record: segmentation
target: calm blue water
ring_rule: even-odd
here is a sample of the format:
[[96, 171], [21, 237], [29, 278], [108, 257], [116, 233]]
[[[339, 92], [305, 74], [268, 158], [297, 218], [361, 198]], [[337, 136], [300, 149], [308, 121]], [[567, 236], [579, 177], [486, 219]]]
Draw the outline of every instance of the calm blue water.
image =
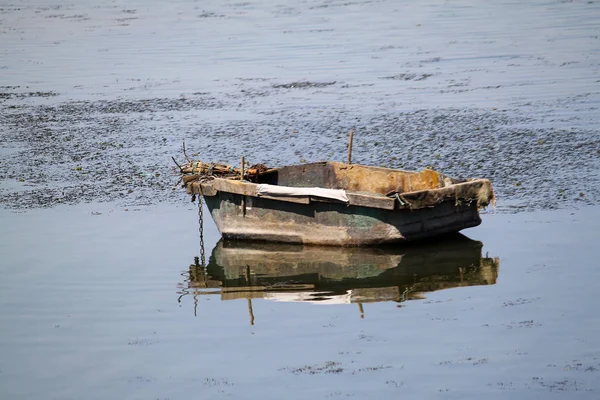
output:
[[[408, 396], [428, 398], [505, 398], [515, 393], [519, 398], [595, 398], [599, 389], [600, 349], [596, 339], [600, 333], [600, 319], [594, 307], [600, 299], [595, 286], [599, 275], [595, 255], [599, 216], [598, 208], [510, 215], [486, 214], [482, 226], [466, 232], [469, 237], [483, 241], [483, 256], [500, 257], [496, 284], [463, 287], [424, 293], [422, 300], [371, 302], [362, 303], [362, 318], [358, 304], [277, 301], [277, 296], [245, 294], [230, 300], [217, 289], [194, 289], [189, 283], [189, 265], [199, 253], [195, 208], [164, 206], [133, 210], [88, 205], [18, 213], [2, 212], [0, 306], [1, 331], [0, 340], [0, 387], [5, 398], [91, 399], [120, 398], [187, 398], [193, 390], [199, 398], [299, 398]], [[218, 239], [213, 224], [207, 225], [207, 251], [211, 252]], [[432, 279], [448, 280], [448, 268], [424, 263], [423, 269], [442, 268], [441, 275]]]

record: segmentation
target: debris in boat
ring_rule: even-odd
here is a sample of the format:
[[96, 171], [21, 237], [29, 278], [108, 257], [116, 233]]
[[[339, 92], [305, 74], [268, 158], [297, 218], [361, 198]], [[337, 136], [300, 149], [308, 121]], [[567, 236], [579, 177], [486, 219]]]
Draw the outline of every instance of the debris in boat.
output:
[[[180, 170], [184, 184], [197, 180], [205, 180], [214, 178], [235, 179], [239, 179], [241, 172], [241, 167], [237, 168], [223, 163], [208, 163], [200, 161], [191, 161], [181, 165], [174, 160]], [[260, 174], [268, 173], [272, 170], [263, 164], [256, 164], [249, 167], [244, 170], [244, 180], [255, 182]]]

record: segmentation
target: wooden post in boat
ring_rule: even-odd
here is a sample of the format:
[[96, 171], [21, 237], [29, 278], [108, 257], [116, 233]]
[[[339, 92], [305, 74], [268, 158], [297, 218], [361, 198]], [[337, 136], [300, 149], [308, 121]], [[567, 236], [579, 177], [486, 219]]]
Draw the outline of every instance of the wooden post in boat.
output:
[[348, 150], [347, 164], [351, 164], [352, 145], [353, 139], [353, 132], [352, 129], [349, 133], [349, 137]]
[[[245, 216], [246, 214], [246, 202], [245, 195], [242, 195], [241, 198], [241, 204], [242, 216]], [[244, 179], [244, 168], [245, 160], [243, 155], [241, 158], [240, 181], [243, 181]]]
[[244, 162], [245, 164], [244, 156], [242, 156], [241, 159], [241, 163], [240, 176], [240, 180], [242, 180], [243, 182], [244, 176]]

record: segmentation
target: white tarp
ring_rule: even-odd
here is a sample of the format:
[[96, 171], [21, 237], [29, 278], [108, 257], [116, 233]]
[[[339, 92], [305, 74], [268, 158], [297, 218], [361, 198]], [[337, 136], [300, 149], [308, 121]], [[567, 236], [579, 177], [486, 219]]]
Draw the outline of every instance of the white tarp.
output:
[[288, 196], [292, 197], [297, 196], [312, 196], [337, 200], [348, 203], [349, 201], [345, 190], [339, 189], [329, 189], [314, 187], [292, 187], [263, 184], [257, 184], [257, 196]]

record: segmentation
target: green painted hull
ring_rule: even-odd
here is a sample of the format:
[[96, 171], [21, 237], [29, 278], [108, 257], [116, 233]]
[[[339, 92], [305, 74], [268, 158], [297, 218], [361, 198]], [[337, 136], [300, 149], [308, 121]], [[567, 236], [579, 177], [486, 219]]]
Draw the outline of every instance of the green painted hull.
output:
[[434, 207], [413, 210], [405, 209], [390, 210], [325, 202], [312, 202], [308, 204], [293, 203], [218, 191], [215, 196], [205, 196], [206, 203], [219, 230], [225, 239], [244, 239], [291, 243], [343, 246], [367, 246], [410, 241], [459, 231], [463, 229], [479, 225], [481, 221], [476, 202], [457, 204], [453, 201], [445, 201]]

